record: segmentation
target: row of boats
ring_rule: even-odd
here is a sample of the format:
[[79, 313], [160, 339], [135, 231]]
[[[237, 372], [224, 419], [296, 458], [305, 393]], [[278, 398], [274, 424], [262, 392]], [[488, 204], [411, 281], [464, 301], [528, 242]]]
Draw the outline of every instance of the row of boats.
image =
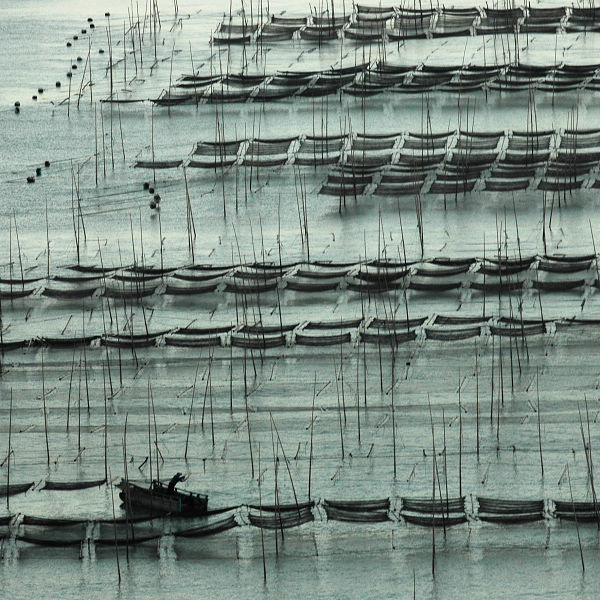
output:
[[1, 352], [43, 347], [57, 349], [69, 349], [93, 345], [98, 341], [103, 345], [122, 349], [137, 350], [150, 347], [187, 348], [228, 347], [263, 351], [276, 348], [340, 346], [344, 344], [372, 344], [381, 347], [389, 347], [410, 342], [422, 343], [432, 341], [450, 342], [471, 339], [487, 340], [491, 336], [522, 339], [533, 336], [555, 335], [569, 332], [578, 335], [589, 333], [596, 335], [600, 319], [569, 318], [554, 320], [547, 320], [513, 317], [492, 318], [488, 316], [452, 316], [434, 315], [430, 317], [413, 317], [405, 319], [385, 319], [372, 317], [324, 322], [289, 323], [277, 325], [186, 327], [164, 332], [130, 335], [126, 334], [104, 337], [100, 336], [51, 338], [43, 337], [30, 340], [3, 340], [0, 344]]
[[[595, 130], [538, 131], [534, 132], [485, 132], [451, 131], [427, 134], [405, 133], [302, 136], [271, 139], [249, 139], [197, 142], [185, 164], [186, 168], [214, 170], [223, 177], [235, 166], [254, 169], [290, 166], [294, 167], [330, 165], [326, 180], [318, 193], [339, 196], [377, 195], [390, 196], [424, 194], [462, 194], [475, 189], [496, 192], [522, 190], [535, 188], [545, 191], [566, 191], [599, 187], [597, 171], [600, 162], [600, 133]], [[134, 167], [156, 170], [172, 169], [184, 165], [184, 160], [138, 160]]]
[[88, 522], [133, 525], [164, 517], [193, 520], [196, 525], [206, 523], [200, 519], [218, 515], [239, 513], [241, 520], [266, 529], [290, 528], [314, 520], [314, 509], [323, 510], [328, 520], [358, 523], [374, 523], [401, 519], [408, 523], [426, 526], [445, 527], [473, 521], [507, 524], [527, 523], [549, 519], [600, 523], [600, 505], [595, 497], [589, 500], [528, 498], [524, 499], [510, 499], [482, 496], [470, 496], [471, 509], [466, 507], [466, 496], [449, 497], [410, 497], [350, 500], [323, 499], [319, 501], [299, 501], [296, 497], [292, 502], [271, 504], [265, 503], [239, 505], [208, 509], [208, 497], [204, 494], [179, 490], [156, 480], [149, 487], [121, 479], [117, 487], [121, 489], [122, 508], [125, 516], [102, 519], [35, 517], [28, 515], [9, 515], [0, 518], [0, 525], [9, 526], [16, 520], [22, 525], [60, 528], [83, 524]]
[[438, 38], [472, 35], [486, 35], [547, 33], [554, 34], [560, 31], [571, 33], [600, 31], [600, 13], [593, 8], [570, 7], [537, 7], [527, 6], [502, 9], [486, 7], [408, 9], [398, 6], [369, 6], [357, 5], [355, 12], [341, 14], [328, 11], [307, 16], [269, 15], [248, 21], [247, 16], [225, 18], [219, 25], [211, 40], [213, 44], [230, 45], [286, 41], [295, 38], [322, 43], [342, 37], [359, 41], [376, 41], [386, 38], [393, 42], [430, 37]]
[[[600, 77], [597, 63], [583, 64], [526, 65], [522, 64], [488, 64], [446, 65], [382, 64], [354, 69], [348, 73], [338, 73], [334, 70], [319, 72], [310, 71], [280, 72], [269, 75], [233, 74], [185, 75], [168, 91], [164, 91], [151, 101], [156, 105], [168, 107], [187, 104], [261, 102], [290, 99], [317, 98], [340, 93], [361, 98], [387, 93], [402, 95], [433, 93], [437, 92], [461, 94], [485, 92], [487, 100], [490, 92], [502, 93], [537, 92], [555, 95], [577, 91], [600, 92]], [[104, 101], [125, 102], [129, 100], [109, 100]]]
[[[222, 294], [253, 296], [263, 294], [311, 293], [317, 295], [332, 292], [344, 292], [366, 294], [407, 291], [437, 294], [445, 292], [458, 291], [505, 293], [520, 291], [558, 292], [600, 287], [600, 276], [596, 261], [591, 257], [570, 261], [525, 257], [512, 260], [496, 257], [482, 261], [467, 259], [443, 263], [392, 263], [388, 266], [371, 266], [362, 264], [333, 267], [306, 268], [301, 265], [263, 270], [230, 268], [219, 271], [184, 269], [175, 272], [142, 276], [118, 287], [99, 275], [83, 280], [74, 277], [68, 282], [37, 282], [15, 279], [0, 281], [0, 300], [17, 301], [31, 297], [36, 299], [47, 297], [66, 302], [85, 299], [96, 300], [100, 295], [117, 300], [138, 301], [155, 296], [193, 297], [202, 296], [211, 299]], [[104, 331], [104, 337], [111, 337], [114, 333]], [[171, 330], [165, 330], [160, 335], [166, 334]]]

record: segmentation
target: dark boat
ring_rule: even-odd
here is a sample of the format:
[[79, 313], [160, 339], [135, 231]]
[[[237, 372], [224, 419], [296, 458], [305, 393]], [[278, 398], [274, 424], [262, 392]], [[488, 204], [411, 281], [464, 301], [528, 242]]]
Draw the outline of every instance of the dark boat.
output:
[[202, 516], [207, 514], [208, 496], [204, 494], [174, 489], [171, 493], [166, 484], [154, 480], [149, 488], [127, 481], [123, 480], [116, 486], [121, 489], [119, 496], [128, 510], [149, 510], [153, 513], [162, 514], [170, 514], [186, 516]]

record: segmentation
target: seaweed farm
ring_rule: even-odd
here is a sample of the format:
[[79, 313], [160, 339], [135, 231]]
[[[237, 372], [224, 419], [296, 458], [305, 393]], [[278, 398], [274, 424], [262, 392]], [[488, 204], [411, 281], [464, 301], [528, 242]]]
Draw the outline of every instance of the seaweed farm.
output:
[[421, 5], [417, 3], [161, 0], [91, 3], [4, 0], [0, 6], [0, 187], [0, 596], [8, 598], [427, 598], [597, 598], [600, 587], [600, 511], [595, 480], [600, 409], [600, 15], [591, 3]]

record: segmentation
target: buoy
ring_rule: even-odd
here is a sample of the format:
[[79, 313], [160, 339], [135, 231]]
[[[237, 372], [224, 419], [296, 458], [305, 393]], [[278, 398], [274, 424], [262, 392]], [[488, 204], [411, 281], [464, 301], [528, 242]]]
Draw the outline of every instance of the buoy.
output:
[[71, 47], [72, 45], [72, 43], [71, 42], [67, 42], [66, 45], [67, 47]]
[[84, 34], [88, 33], [87, 32], [87, 30], [85, 29], [81, 29], [81, 33]]
[[72, 74], [71, 72], [67, 72], [66, 76], [68, 77], [66, 78], [72, 78]]
[[33, 176], [28, 176], [27, 179], [27, 183], [29, 183], [30, 184], [35, 182], [35, 177]]
[[144, 190], [148, 190], [149, 188], [149, 184], [148, 182], [144, 182], [143, 187]]
[[38, 88], [38, 93], [41, 94], [42, 94], [44, 90], [42, 89], [44, 88]]
[[161, 196], [159, 194], [155, 194], [153, 198], [154, 200], [157, 204], [160, 203], [161, 199]]
[[74, 35], [73, 38], [74, 40], [78, 40], [78, 36], [76, 35]]
[[77, 64], [73, 64], [72, 67], [73, 70], [76, 70], [78, 68]]
[[32, 98], [32, 100], [35, 100], [33, 101], [37, 100], [37, 95], [33, 95]]
[[56, 84], [55, 84], [57, 88], [60, 88], [61, 87], [61, 83], [60, 81], [56, 81]]
[[20, 102], [18, 101], [17, 100], [14, 104], [15, 107], [20, 107]]
[[89, 25], [90, 29], [94, 29], [95, 27], [95, 26], [93, 23]]
[[100, 48], [99, 50], [99, 54], [103, 54], [104, 53], [104, 49]]
[[51, 164], [49, 160], [46, 160], [44, 164], [45, 167], [50, 167], [50, 163]]
[[156, 209], [156, 205], [157, 206], [155, 202], [153, 201], [151, 201], [149, 206], [150, 206], [151, 209]]
[[80, 56], [78, 56], [76, 60], [78, 61], [76, 62], [82, 62], [82, 57]]
[[105, 12], [105, 16], [104, 14], [105, 17], [110, 17], [110, 12]]
[[41, 176], [42, 175], [42, 171], [41, 167], [37, 167], [36, 170], [36, 174], [37, 176]]
[[89, 17], [88, 16], [87, 21], [88, 23], [92, 23], [93, 22], [93, 18]]
[[15, 113], [18, 114], [20, 113], [20, 109], [19, 107], [15, 107]]

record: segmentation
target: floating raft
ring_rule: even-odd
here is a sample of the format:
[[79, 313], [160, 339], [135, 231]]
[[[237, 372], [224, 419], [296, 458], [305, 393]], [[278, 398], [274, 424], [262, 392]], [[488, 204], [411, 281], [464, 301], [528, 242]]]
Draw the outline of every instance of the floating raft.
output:
[[0, 485], [0, 497], [15, 496], [13, 495], [21, 494], [26, 492], [35, 485], [33, 481], [29, 483], [17, 483], [8, 485], [4, 484]]
[[310, 507], [295, 509], [264, 514], [253, 512], [249, 512], [248, 517], [251, 524], [256, 527], [263, 529], [268, 529], [273, 530], [294, 528], [310, 522], [314, 521], [314, 516]]
[[478, 496], [477, 499], [479, 507], [478, 512], [478, 519], [485, 521], [503, 524], [514, 524], [538, 521], [544, 519], [544, 500], [508, 500], [483, 497]]
[[50, 480], [46, 480], [44, 487], [41, 489], [52, 490], [64, 490], [68, 491], [85, 489], [102, 486], [106, 483], [106, 479], [104, 477], [103, 479], [91, 480], [58, 481]]

